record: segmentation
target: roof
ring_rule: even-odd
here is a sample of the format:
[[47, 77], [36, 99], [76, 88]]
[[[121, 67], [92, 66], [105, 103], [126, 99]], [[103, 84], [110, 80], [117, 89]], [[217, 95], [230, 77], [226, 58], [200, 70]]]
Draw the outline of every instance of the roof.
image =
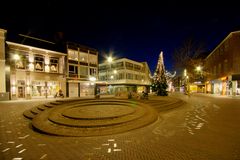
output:
[[35, 37], [30, 34], [25, 34], [10, 32], [8, 32], [6, 38], [7, 41], [9, 41], [20, 44], [30, 46], [36, 47], [59, 52], [66, 53], [66, 45], [64, 41], [59, 41], [53, 40], [54, 38], [52, 40], [44, 39], [40, 38], [42, 37]]
[[215, 51], [216, 50], [228, 39], [233, 35], [236, 34], [240, 35], [240, 31], [235, 31], [231, 32], [218, 44], [214, 49], [206, 58], [206, 59], [211, 56], [211, 53], [212, 55]]

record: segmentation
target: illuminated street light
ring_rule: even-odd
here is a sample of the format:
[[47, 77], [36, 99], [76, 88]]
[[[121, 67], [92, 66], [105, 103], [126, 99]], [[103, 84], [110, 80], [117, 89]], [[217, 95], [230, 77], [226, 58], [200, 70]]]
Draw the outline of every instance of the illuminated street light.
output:
[[185, 78], [187, 75], [187, 71], [188, 70], [184, 69], [184, 74]]
[[197, 71], [201, 71], [201, 67], [199, 66], [197, 66], [196, 69]]
[[112, 57], [108, 57], [107, 60], [110, 64], [113, 60], [113, 58]]
[[117, 70], [114, 70], [114, 74], [117, 74]]

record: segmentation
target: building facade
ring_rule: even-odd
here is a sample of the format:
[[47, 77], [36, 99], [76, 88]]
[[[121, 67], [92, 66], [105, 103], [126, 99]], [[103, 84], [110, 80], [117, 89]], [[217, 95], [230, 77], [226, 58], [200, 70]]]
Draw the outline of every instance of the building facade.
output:
[[24, 45], [17, 43], [7, 41], [7, 50], [8, 60], [10, 68], [10, 98], [12, 99], [27, 98], [25, 99], [38, 98], [44, 98], [53, 97], [59, 89], [63, 89], [64, 94], [66, 90], [65, 87], [66, 80], [65, 75], [65, 61], [64, 61], [66, 54], [50, 50]]
[[123, 92], [127, 92], [132, 91], [137, 92], [148, 91], [149, 93], [149, 89], [151, 84], [150, 78], [151, 74], [147, 63], [145, 62], [137, 62], [126, 58], [122, 58], [120, 59], [115, 60], [112, 62], [107, 62], [99, 64], [99, 79], [100, 83], [100, 87], [101, 93], [112, 94], [117, 94]]
[[54, 97], [60, 89], [66, 97], [81, 97], [94, 95], [96, 87], [95, 83], [98, 78], [98, 50], [70, 42], [66, 43], [64, 41], [64, 46], [58, 46], [56, 43], [33, 37], [22, 35], [20, 42], [16, 41], [11, 41], [7, 39], [7, 31], [0, 28], [0, 68], [2, 72], [0, 72], [0, 100], [19, 99], [46, 98]]
[[209, 54], [205, 60], [205, 67], [207, 75], [206, 88], [206, 92], [209, 93], [224, 95], [239, 95], [240, 93], [240, 39], [240, 31], [235, 31], [237, 32], [231, 32], [213, 51]]
[[67, 60], [66, 58], [67, 66], [67, 96], [70, 97], [78, 97], [91, 96], [95, 94], [96, 80], [97, 82], [98, 76], [98, 51], [95, 49], [91, 48], [81, 45], [73, 43], [67, 43]]

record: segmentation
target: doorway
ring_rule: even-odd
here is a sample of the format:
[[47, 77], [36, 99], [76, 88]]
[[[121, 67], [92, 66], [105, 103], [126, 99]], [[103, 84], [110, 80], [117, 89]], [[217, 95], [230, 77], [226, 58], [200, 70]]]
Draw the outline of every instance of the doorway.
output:
[[18, 98], [25, 98], [25, 87], [21, 86], [19, 86], [18, 89]]

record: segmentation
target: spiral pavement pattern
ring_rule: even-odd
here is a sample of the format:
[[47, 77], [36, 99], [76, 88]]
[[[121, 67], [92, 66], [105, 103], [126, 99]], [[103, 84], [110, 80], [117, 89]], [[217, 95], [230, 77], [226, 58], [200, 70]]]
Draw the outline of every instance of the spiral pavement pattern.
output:
[[93, 100], [70, 102], [65, 102], [61, 104], [57, 104], [56, 107], [52, 107], [44, 110], [39, 113], [33, 117], [32, 122], [33, 127], [38, 130], [45, 133], [50, 134], [62, 136], [98, 136], [103, 135], [114, 134], [123, 132], [142, 127], [152, 123], [157, 120], [158, 115], [156, 111], [147, 105], [139, 102], [134, 101], [111, 99], [97, 100], [91, 99]]

